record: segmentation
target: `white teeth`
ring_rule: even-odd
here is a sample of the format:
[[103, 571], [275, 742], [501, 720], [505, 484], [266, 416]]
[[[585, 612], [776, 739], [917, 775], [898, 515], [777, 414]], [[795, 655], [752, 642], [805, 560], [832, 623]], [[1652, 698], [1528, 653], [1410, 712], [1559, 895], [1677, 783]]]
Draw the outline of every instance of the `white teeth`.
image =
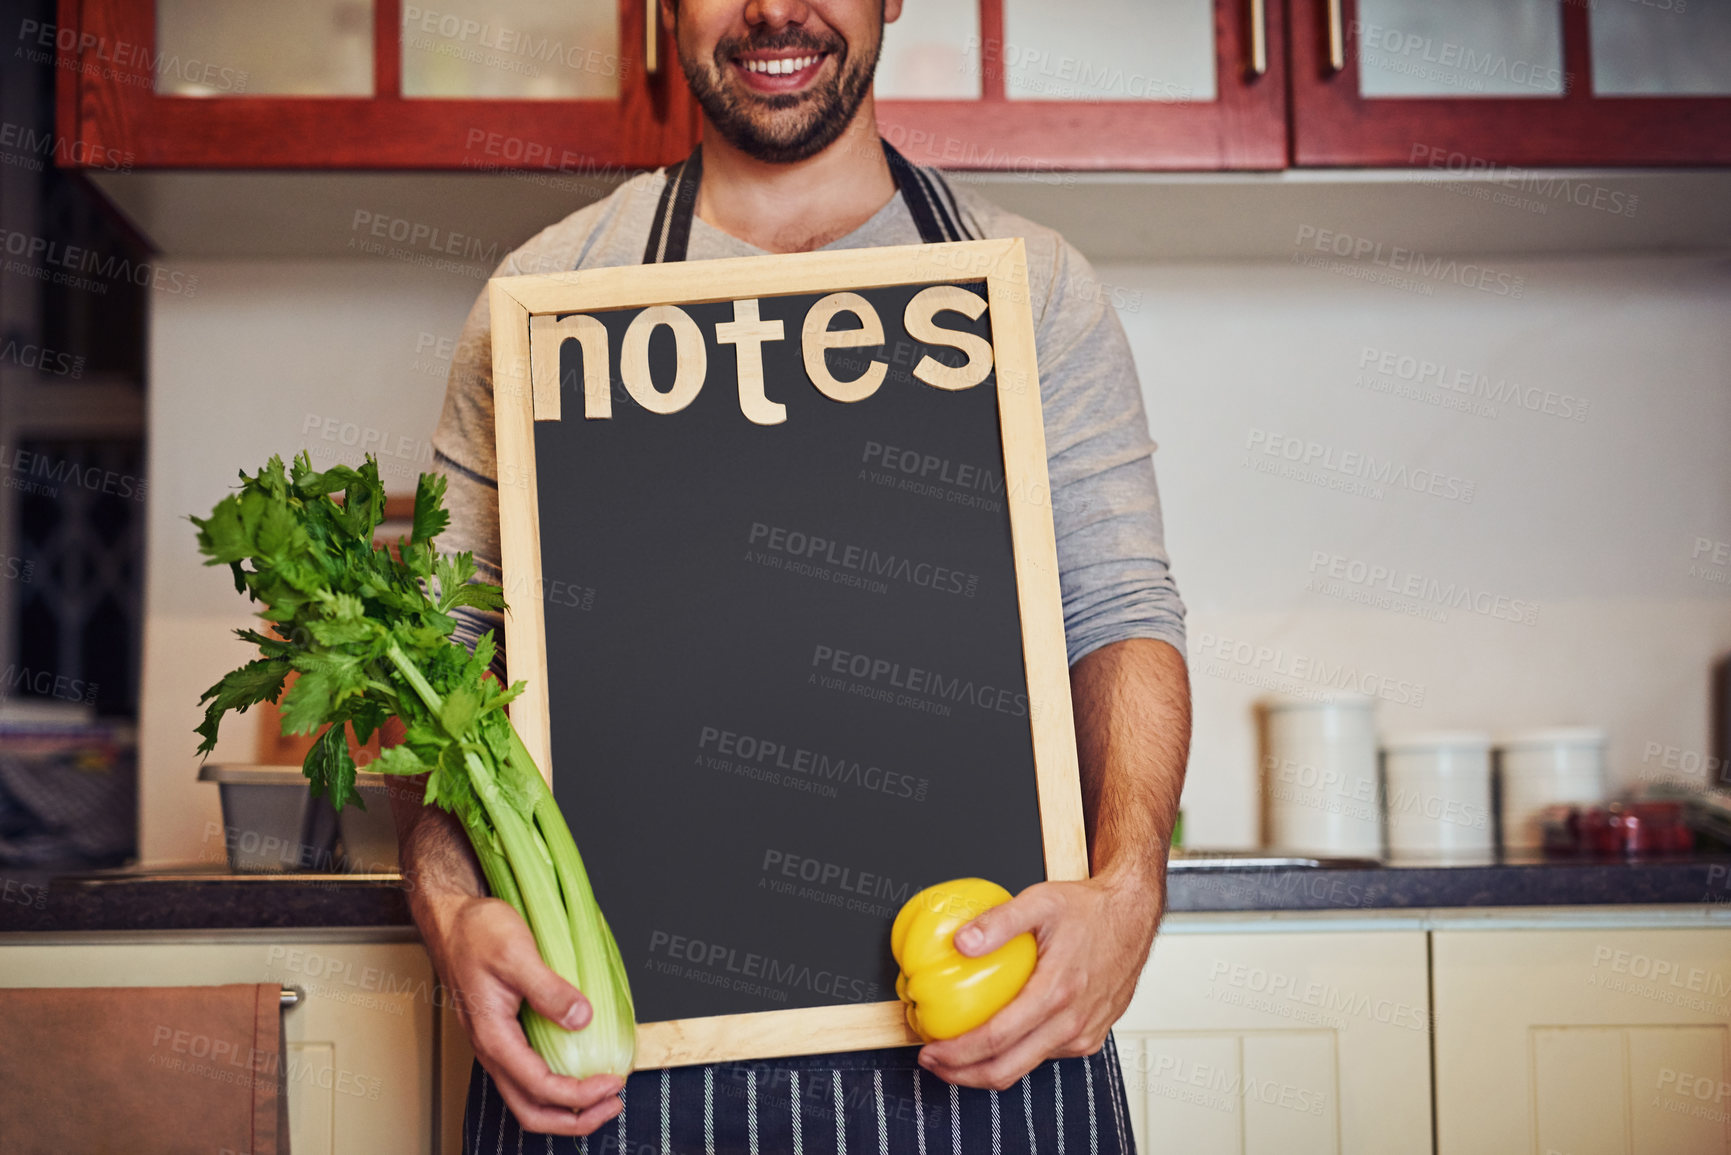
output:
[[802, 70], [814, 64], [820, 58], [814, 54], [805, 57], [769, 60], [748, 60], [742, 63], [747, 71], [770, 75], [788, 75]]

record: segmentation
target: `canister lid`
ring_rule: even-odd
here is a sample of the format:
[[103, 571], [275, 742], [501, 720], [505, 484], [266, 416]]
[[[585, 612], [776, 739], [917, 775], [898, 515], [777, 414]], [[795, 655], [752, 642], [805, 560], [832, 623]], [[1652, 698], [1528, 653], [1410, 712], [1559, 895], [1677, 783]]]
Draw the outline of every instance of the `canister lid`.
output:
[[1550, 727], [1511, 732], [1498, 737], [1494, 745], [1501, 749], [1508, 749], [1565, 746], [1605, 746], [1608, 740], [1606, 730], [1598, 727]]
[[1471, 731], [1440, 731], [1422, 731], [1382, 735], [1378, 741], [1382, 749], [1389, 752], [1400, 752], [1471, 748], [1488, 750], [1492, 740], [1489, 732]]
[[1347, 692], [1320, 692], [1314, 696], [1276, 695], [1261, 700], [1262, 707], [1269, 712], [1279, 712], [1307, 710], [1373, 709], [1375, 700], [1366, 695]]

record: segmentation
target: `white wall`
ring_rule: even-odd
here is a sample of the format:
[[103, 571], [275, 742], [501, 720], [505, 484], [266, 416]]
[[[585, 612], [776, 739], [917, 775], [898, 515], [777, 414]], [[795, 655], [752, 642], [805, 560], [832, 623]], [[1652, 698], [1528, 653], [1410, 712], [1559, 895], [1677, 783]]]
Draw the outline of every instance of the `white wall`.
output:
[[[1703, 754], [1708, 740], [1709, 665], [1731, 647], [1731, 588], [1689, 572], [1697, 540], [1731, 541], [1731, 263], [1723, 259], [1490, 260], [1497, 270], [1521, 281], [1520, 300], [1429, 279], [1430, 297], [1285, 263], [1102, 267], [1121, 302], [1147, 397], [1175, 571], [1189, 604], [1196, 735], [1185, 799], [1187, 836], [1194, 846], [1256, 843], [1254, 700], [1271, 692], [1316, 687], [1315, 678], [1290, 675], [1301, 660], [1356, 672], [1364, 689], [1386, 689], [1377, 714], [1384, 730], [1509, 729], [1570, 722], [1608, 727], [1612, 777], [1623, 782], [1662, 769], [1649, 744]], [[1525, 399], [1543, 409], [1545, 390], [1589, 403], [1581, 421], [1501, 403], [1486, 417], [1360, 386], [1367, 349], [1408, 355], [1522, 386]], [[1468, 501], [1391, 488], [1378, 499], [1252, 469], [1277, 434], [1332, 450], [1440, 473]], [[1405, 598], [1447, 612], [1443, 622], [1307, 590], [1318, 554], [1410, 575], [1491, 595], [1488, 614]], [[1537, 606], [1530, 625], [1492, 615], [1525, 616], [1517, 601]], [[1428, 387], [1430, 397], [1469, 400], [1469, 395]]]
[[[430, 463], [429, 439], [440, 408], [448, 362], [437, 359], [437, 340], [455, 337], [483, 281], [378, 261], [185, 262], [181, 267], [198, 275], [198, 294], [191, 299], [163, 294], [153, 305], [150, 340], [149, 475], [151, 479], [140, 739], [140, 857], [147, 863], [221, 858], [222, 841], [207, 834], [207, 823], [221, 823], [215, 786], [196, 782], [198, 698], [219, 676], [252, 656], [228, 631], [249, 623], [251, 609], [223, 568], [204, 568], [187, 515], [207, 514], [243, 469], [253, 472], [271, 455], [311, 451], [316, 464], [359, 463], [369, 437], [390, 490], [412, 493], [415, 475]], [[213, 761], [253, 762], [257, 743], [253, 714], [228, 720]]]
[[[1689, 572], [1696, 539], [1731, 540], [1731, 264], [1719, 258], [1490, 261], [1523, 284], [1519, 301], [1432, 279], [1428, 296], [1279, 262], [1101, 266], [1131, 337], [1147, 396], [1176, 574], [1190, 607], [1197, 730], [1184, 808], [1192, 845], [1252, 845], [1257, 837], [1253, 700], [1274, 690], [1314, 687], [1294, 663], [1346, 668], [1356, 682], [1417, 703], [1378, 703], [1387, 730], [1591, 723], [1609, 727], [1613, 772], [1634, 779], [1651, 743], [1697, 753], [1706, 750], [1708, 665], [1731, 646], [1731, 587]], [[442, 362], [416, 344], [455, 334], [481, 282], [393, 265], [338, 262], [199, 262], [199, 296], [157, 301], [152, 324], [151, 509], [143, 713], [141, 855], [152, 863], [208, 855], [204, 823], [217, 821], [214, 789], [193, 780], [197, 695], [245, 655], [225, 632], [247, 618], [225, 572], [200, 568], [185, 514], [208, 511], [238, 469], [307, 447], [356, 462], [362, 449], [339, 438], [374, 429], [395, 452], [382, 461], [404, 489], [422, 465], [443, 386]], [[1490, 418], [1355, 386], [1366, 348], [1413, 355], [1504, 381], [1589, 402], [1582, 421], [1501, 404]], [[1439, 622], [1306, 590], [1318, 553], [1460, 586], [1536, 610], [1531, 626], [1456, 607]], [[1441, 488], [1473, 486], [1471, 503], [1393, 487], [1377, 499], [1250, 469], [1246, 448], [1258, 434], [1296, 437], [1324, 449], [1442, 473]], [[230, 724], [220, 758], [251, 759], [252, 728]]]

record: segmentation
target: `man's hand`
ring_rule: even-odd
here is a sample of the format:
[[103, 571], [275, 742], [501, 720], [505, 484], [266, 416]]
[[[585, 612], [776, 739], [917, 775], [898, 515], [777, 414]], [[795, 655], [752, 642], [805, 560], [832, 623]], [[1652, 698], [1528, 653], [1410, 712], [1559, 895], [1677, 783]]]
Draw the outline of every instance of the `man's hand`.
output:
[[434, 922], [436, 933], [426, 936], [436, 969], [453, 997], [453, 1006], [471, 1040], [479, 1061], [492, 1077], [511, 1111], [525, 1131], [574, 1136], [590, 1134], [617, 1115], [624, 1105], [617, 1095], [625, 1083], [616, 1075], [598, 1075], [582, 1080], [554, 1074], [530, 1045], [516, 1014], [523, 1000], [552, 1022], [574, 1031], [588, 1025], [593, 1011], [587, 999], [541, 960], [529, 927], [507, 903], [496, 899], [462, 895], [445, 904]]
[[1091, 1055], [1103, 1045], [1108, 1031], [1127, 1007], [1145, 962], [1164, 901], [1164, 872], [1158, 879], [1143, 874], [1132, 881], [1047, 882], [1030, 886], [1010, 901], [977, 917], [955, 932], [956, 949], [969, 957], [989, 953], [1023, 932], [1033, 932], [1039, 949], [1036, 969], [1019, 995], [985, 1024], [965, 1034], [925, 1046], [918, 1057], [922, 1066], [950, 1083], [1005, 1091], [1047, 1058]]

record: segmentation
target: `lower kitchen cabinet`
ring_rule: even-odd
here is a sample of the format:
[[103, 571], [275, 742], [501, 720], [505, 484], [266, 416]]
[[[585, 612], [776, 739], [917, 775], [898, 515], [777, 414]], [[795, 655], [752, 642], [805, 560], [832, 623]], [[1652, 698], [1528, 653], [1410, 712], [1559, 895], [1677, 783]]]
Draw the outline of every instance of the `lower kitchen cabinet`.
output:
[[1483, 1152], [1533, 1152], [1537, 1155], [1724, 1155], [1731, 1150], [1731, 929], [1687, 928], [1605, 929], [1437, 930], [1433, 934], [1438, 1155], [1476, 1155]]
[[1432, 1150], [1426, 933], [1422, 930], [1249, 933], [1186, 933], [1171, 925], [1161, 933], [1131, 1004], [1115, 1028], [1139, 1151], [1196, 1155], [1417, 1155]]
[[192, 986], [275, 981], [302, 991], [300, 1003], [283, 1011], [291, 1150], [297, 1155], [423, 1155], [435, 1149], [435, 1021], [439, 1000], [427, 955], [419, 942], [289, 940], [248, 932], [195, 932], [184, 935], [106, 935], [80, 940], [0, 945], [0, 984], [10, 987]]

